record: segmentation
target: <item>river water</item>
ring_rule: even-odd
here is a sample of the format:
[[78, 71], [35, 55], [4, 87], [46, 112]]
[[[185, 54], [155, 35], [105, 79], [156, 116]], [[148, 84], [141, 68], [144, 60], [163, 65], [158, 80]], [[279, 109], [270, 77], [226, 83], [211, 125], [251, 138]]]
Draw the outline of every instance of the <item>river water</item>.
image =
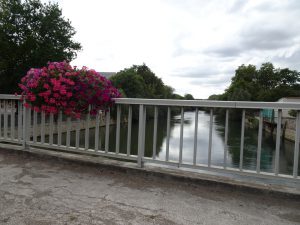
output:
[[[207, 164], [208, 156], [209, 125], [210, 115], [203, 111], [199, 111], [198, 118], [197, 159], [197, 163]], [[240, 122], [229, 121], [228, 133], [228, 144], [227, 167], [239, 168], [240, 152], [241, 126]], [[223, 166], [224, 152], [224, 144], [225, 122], [218, 120], [214, 115], [212, 135], [212, 165]], [[193, 157], [194, 140], [195, 116], [195, 112], [184, 112], [183, 149], [183, 162], [192, 163]], [[245, 127], [245, 138], [243, 164], [243, 169], [256, 170], [257, 145], [258, 139], [258, 129], [254, 129]], [[267, 132], [263, 132], [261, 160], [261, 171], [273, 172], [275, 164], [275, 147], [276, 139]], [[283, 174], [292, 174], [293, 168], [293, 161], [294, 143], [286, 140], [281, 142], [279, 171]], [[172, 116], [171, 123], [169, 149], [169, 159], [178, 161], [179, 157], [180, 127], [180, 115]], [[156, 153], [156, 158], [160, 160], [164, 160], [166, 156], [167, 123], [165, 119], [158, 121]], [[145, 156], [152, 157], [153, 151], [153, 132], [154, 124], [152, 119], [146, 122], [145, 147]], [[132, 126], [131, 154], [137, 154], [138, 124], [134, 122]], [[127, 124], [121, 125], [120, 142], [120, 152], [126, 153], [127, 139]], [[115, 126], [111, 126], [110, 131], [110, 150], [114, 151], [115, 145]], [[101, 147], [104, 147], [104, 131], [103, 129], [101, 137], [102, 141]], [[297, 173], [300, 175], [300, 168]], [[92, 141], [90, 144], [93, 145]]]
[[[207, 164], [208, 159], [209, 127], [210, 115], [204, 111], [199, 111], [198, 118], [197, 156], [197, 164]], [[237, 121], [229, 121], [228, 138], [227, 167], [239, 168], [240, 155], [241, 123]], [[223, 166], [224, 152], [225, 121], [223, 121], [214, 116], [212, 134], [212, 154], [211, 165]], [[195, 119], [195, 112], [184, 112], [183, 144], [183, 156], [182, 158], [184, 163], [192, 163], [193, 159]], [[256, 170], [257, 147], [258, 137], [258, 129], [255, 129], [246, 127], [245, 130], [243, 163], [243, 169]], [[261, 171], [273, 172], [275, 164], [275, 146], [276, 140], [269, 132], [263, 132], [261, 158]], [[179, 158], [180, 129], [180, 115], [176, 115], [171, 118], [169, 149], [169, 160], [173, 160], [178, 162]], [[279, 172], [282, 174], [287, 174], [292, 175], [293, 167], [294, 143], [286, 140], [281, 142]], [[156, 158], [160, 160], [165, 160], [166, 156], [167, 126], [167, 119], [158, 119], [156, 151]], [[154, 124], [152, 119], [146, 122], [145, 147], [145, 157], [152, 157], [153, 153], [153, 132]], [[132, 127], [131, 150], [130, 154], [137, 155], [138, 143], [138, 123], [133, 123]], [[120, 135], [120, 153], [126, 153], [127, 139], [127, 124], [121, 124]], [[109, 151], [115, 151], [116, 133], [116, 126], [110, 125]], [[105, 132], [105, 128], [101, 127], [99, 136], [100, 140], [99, 149], [104, 149]], [[90, 129], [89, 147], [94, 149], [95, 137], [95, 133], [94, 129]], [[84, 130], [81, 130], [80, 137], [80, 146], [84, 148]], [[71, 132], [71, 145], [75, 146], [75, 133]], [[300, 168], [298, 168], [298, 173], [300, 176]]]

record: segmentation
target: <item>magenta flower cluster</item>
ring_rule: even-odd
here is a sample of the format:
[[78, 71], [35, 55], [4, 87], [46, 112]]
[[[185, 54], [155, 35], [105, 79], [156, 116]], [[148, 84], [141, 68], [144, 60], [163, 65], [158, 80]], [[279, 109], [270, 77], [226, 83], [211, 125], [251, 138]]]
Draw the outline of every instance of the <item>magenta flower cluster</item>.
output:
[[111, 82], [94, 70], [91, 70], [85, 67], [81, 69], [77, 69], [77, 67], [72, 67], [68, 62], [50, 62], [47, 67], [35, 69], [33, 68], [28, 71], [26, 76], [23, 77], [19, 86], [22, 91], [22, 100], [25, 100], [25, 107], [31, 108], [37, 112], [41, 112], [57, 114], [61, 110], [66, 115], [76, 118], [80, 118], [82, 114], [86, 114], [89, 110], [89, 106], [91, 106], [90, 114], [95, 114], [100, 110], [106, 110], [114, 103], [113, 98], [117, 98], [121, 96], [119, 91], [114, 87], [112, 86]]

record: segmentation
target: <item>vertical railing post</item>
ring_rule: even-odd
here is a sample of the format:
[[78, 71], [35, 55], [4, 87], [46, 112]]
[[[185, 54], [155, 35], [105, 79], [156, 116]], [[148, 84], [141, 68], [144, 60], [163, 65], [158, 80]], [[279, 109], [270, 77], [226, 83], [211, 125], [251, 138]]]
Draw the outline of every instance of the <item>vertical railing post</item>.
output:
[[228, 128], [229, 124], [228, 126], [229, 121], [228, 123], [229, 117], [229, 109], [226, 109], [225, 124], [225, 133], [224, 148], [224, 159], [223, 161], [224, 165], [223, 166], [225, 170], [227, 166], [227, 162], [228, 146]]
[[299, 147], [300, 131], [300, 112], [299, 110], [297, 111], [296, 122], [295, 139], [294, 153], [294, 157], [293, 172], [293, 177], [296, 178], [297, 178], [298, 174], [298, 170], [299, 156]]
[[28, 112], [27, 108], [24, 105], [25, 101], [23, 101], [23, 127], [22, 125], [23, 129], [22, 134], [23, 139], [22, 146], [23, 149], [28, 149], [27, 140], [28, 142], [27, 138], [28, 138], [27, 132], [28, 126], [29, 121], [28, 123], [28, 115], [27, 117]]
[[8, 101], [5, 100], [4, 103], [4, 139], [7, 140], [8, 134]]
[[85, 150], [88, 150], [89, 148], [89, 137], [90, 121], [90, 117], [91, 105], [88, 106], [88, 111], [85, 118]]
[[169, 106], [167, 109], [167, 130], [166, 145], [166, 159], [164, 160], [169, 161], [169, 150], [170, 134], [170, 126], [171, 114], [171, 110]]
[[212, 166], [211, 165], [211, 161], [212, 149], [212, 137], [213, 121], [213, 109], [210, 109], [210, 116], [209, 131], [209, 136], [208, 151], [208, 167]]
[[243, 169], [243, 160], [244, 156], [243, 158], [244, 148], [244, 142], [245, 126], [245, 109], [243, 109], [242, 113], [242, 117], [241, 132], [240, 148], [240, 155], [239, 170], [242, 171]]
[[67, 125], [66, 140], [66, 148], [69, 148], [70, 147], [71, 137], [70, 138], [71, 130], [71, 124], [72, 126], [71, 121], [71, 117], [68, 116], [67, 119]]
[[279, 163], [280, 149], [281, 135], [281, 131], [282, 115], [282, 110], [280, 109], [278, 109], [277, 127], [276, 136], [276, 142], [275, 159], [275, 175], [278, 175], [279, 171]]
[[57, 138], [57, 145], [60, 146], [61, 146], [62, 140], [62, 112], [61, 109], [58, 113], [57, 126], [57, 133], [58, 131]]
[[109, 139], [110, 123], [110, 109], [108, 109], [107, 113], [106, 111], [105, 120], [106, 121], [105, 124], [106, 124], [105, 127], [105, 153], [108, 153], [109, 147]]
[[26, 133], [27, 137], [26, 139], [28, 142], [31, 141], [32, 131], [32, 119], [31, 114], [32, 116], [32, 112], [31, 108], [28, 108], [27, 111], [26, 119], [27, 123]]
[[11, 130], [10, 136], [11, 140], [14, 140], [15, 138], [15, 101], [13, 100], [11, 100], [11, 122], [10, 126]]
[[153, 137], [153, 153], [152, 158], [155, 159], [156, 159], [156, 153], [157, 149], [156, 151], [157, 145], [157, 131], [158, 115], [158, 108], [156, 105], [154, 108], [154, 122]]
[[33, 129], [32, 127], [33, 131], [33, 142], [36, 143], [37, 141], [37, 113], [38, 112], [34, 111], [33, 118]]
[[75, 141], [75, 148], [78, 150], [80, 146], [80, 128], [81, 122], [80, 118], [77, 118], [76, 121], [76, 126]]
[[129, 105], [128, 114], [128, 124], [127, 139], [127, 156], [131, 155], [130, 154], [131, 148], [131, 137], [132, 121], [132, 107], [133, 106]]
[[49, 144], [52, 145], [53, 145], [53, 141], [54, 127], [54, 117], [53, 113], [50, 114], [49, 129]]
[[96, 119], [95, 136], [95, 148], [94, 148], [96, 152], [99, 150], [99, 138], [100, 140], [99, 134], [100, 118], [100, 113], [97, 109]]
[[121, 105], [117, 105], [117, 114], [116, 129], [116, 138], [115, 153], [118, 154], [119, 154], [120, 148], [120, 134], [121, 118]]
[[[143, 140], [142, 144], [143, 142], [143, 147], [142, 147], [144, 150], [143, 150], [145, 153], [145, 143], [146, 139], [145, 140], [146, 130], [146, 117], [147, 119], [146, 115], [147, 111], [146, 113], [146, 108], [144, 105], [144, 112], [143, 119], [144, 123], [143, 128]], [[144, 158], [144, 155], [143, 156]]]
[[193, 160], [193, 165], [196, 165], [197, 163], [197, 143], [198, 139], [197, 141], [198, 133], [198, 115], [199, 113], [198, 108], [196, 108], [195, 113], [195, 121], [194, 136], [194, 145]]
[[45, 112], [41, 112], [41, 132], [40, 130], [41, 136], [41, 144], [44, 144], [45, 142], [45, 120], [46, 120], [45, 116]]
[[137, 162], [139, 167], [143, 167], [144, 148], [143, 142], [144, 130], [144, 105], [139, 105], [139, 120], [138, 137], [138, 158]]
[[[23, 127], [22, 120], [23, 112], [22, 107], [22, 103], [19, 99], [18, 102], [18, 141], [21, 142], [22, 138], [22, 130], [23, 132], [22, 125]], [[1, 125], [1, 121], [0, 123]]]
[[263, 119], [262, 108], [259, 113], [259, 123], [258, 138], [257, 155], [257, 159], [256, 172], [259, 173], [260, 173], [261, 156], [262, 140], [263, 121]]
[[181, 117], [180, 132], [180, 137], [179, 152], [179, 167], [181, 163], [182, 165], [182, 161], [183, 147], [183, 136], [184, 120], [184, 107], [182, 107], [181, 110]]

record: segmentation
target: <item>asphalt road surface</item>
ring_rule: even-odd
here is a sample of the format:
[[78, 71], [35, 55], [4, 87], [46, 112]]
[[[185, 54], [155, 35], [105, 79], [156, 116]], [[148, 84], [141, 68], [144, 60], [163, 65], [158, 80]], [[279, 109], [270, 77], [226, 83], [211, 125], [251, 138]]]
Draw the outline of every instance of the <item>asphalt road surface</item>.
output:
[[246, 224], [260, 225], [267, 224], [271, 225], [300, 224], [300, 204], [299, 200], [264, 194], [248, 193], [232, 188], [225, 188], [184, 182], [156, 177], [127, 173], [111, 169], [67, 162], [62, 160], [45, 159], [24, 154], [14, 154], [0, 150], [0, 224], [25, 225], [79, 224], [134, 224], [138, 225], [157, 224], [177, 224], [192, 225], [199, 224], [216, 225], [220, 224], [237, 225]]

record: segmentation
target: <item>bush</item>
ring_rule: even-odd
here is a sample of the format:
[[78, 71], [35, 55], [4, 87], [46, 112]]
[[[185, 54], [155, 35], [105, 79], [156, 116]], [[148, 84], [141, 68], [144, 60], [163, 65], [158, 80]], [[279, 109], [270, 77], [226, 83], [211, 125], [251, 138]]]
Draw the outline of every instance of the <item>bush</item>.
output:
[[91, 108], [90, 114], [96, 114], [98, 110], [107, 110], [113, 103], [113, 98], [120, 97], [120, 93], [116, 88], [112, 86], [111, 82], [94, 70], [90, 70], [85, 67], [78, 69], [65, 62], [52, 62], [46, 67], [35, 69], [30, 69], [25, 77], [22, 78], [19, 86], [22, 91], [22, 98], [26, 101], [25, 106], [39, 112], [51, 113], [56, 114], [61, 110], [65, 115], [77, 118], [80, 118], [82, 114], [88, 113], [90, 104]]

